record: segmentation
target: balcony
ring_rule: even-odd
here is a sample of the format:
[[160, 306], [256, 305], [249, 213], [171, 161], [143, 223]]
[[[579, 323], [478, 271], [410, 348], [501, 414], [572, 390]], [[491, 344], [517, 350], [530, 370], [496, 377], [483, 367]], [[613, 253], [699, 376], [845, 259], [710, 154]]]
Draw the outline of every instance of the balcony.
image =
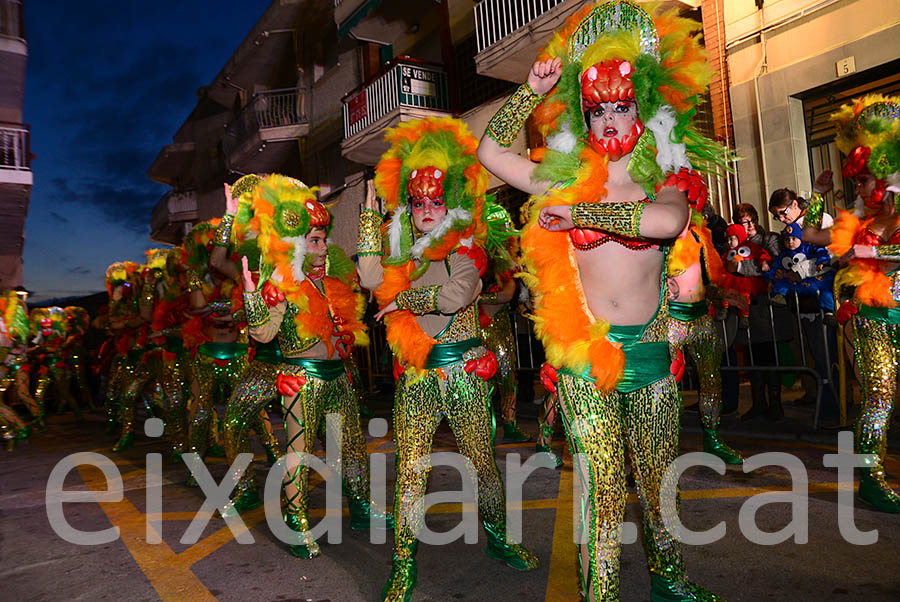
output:
[[240, 173], [269, 173], [280, 168], [288, 152], [300, 137], [305, 136], [309, 130], [308, 112], [310, 107], [310, 92], [308, 88], [290, 88], [256, 93], [227, 128], [222, 142], [227, 168]]
[[192, 191], [178, 191], [170, 190], [162, 197], [153, 210], [150, 222], [151, 234], [151, 239], [157, 242], [179, 245], [186, 234], [198, 219], [198, 205], [196, 193]]
[[148, 175], [151, 180], [173, 187], [188, 187], [184, 184], [193, 182], [193, 168], [195, 156], [195, 142], [182, 142], [167, 145], [163, 147], [148, 170]]
[[[569, 16], [593, 0], [483, 0], [474, 7], [477, 48], [476, 69], [479, 74], [518, 83], [523, 82], [539, 51]], [[698, 0], [667, 0], [661, 3], [663, 7], [694, 8], [699, 4]]]
[[22, 0], [0, 0], [0, 51], [15, 54], [27, 55], [27, 46], [25, 40], [24, 17], [23, 5]]
[[30, 165], [30, 138], [28, 126], [24, 124], [0, 123], [0, 184], [10, 184], [33, 185], [33, 176]]
[[383, 130], [402, 122], [434, 116], [447, 116], [449, 112], [449, 102], [446, 73], [436, 65], [408, 59], [396, 59], [387, 64], [385, 71], [373, 80], [342, 98], [343, 108], [344, 140], [341, 145], [343, 156], [359, 164], [374, 165], [389, 146], [383, 139]]

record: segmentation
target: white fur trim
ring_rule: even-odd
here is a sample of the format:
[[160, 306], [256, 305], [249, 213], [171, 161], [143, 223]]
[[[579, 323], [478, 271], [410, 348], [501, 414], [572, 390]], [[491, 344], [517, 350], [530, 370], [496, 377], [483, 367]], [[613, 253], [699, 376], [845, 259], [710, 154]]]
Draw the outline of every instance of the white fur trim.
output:
[[676, 121], [675, 111], [670, 105], [662, 105], [654, 116], [645, 123], [645, 127], [651, 131], [654, 135], [658, 151], [656, 161], [663, 173], [676, 172], [683, 167], [691, 168], [691, 164], [686, 155], [685, 144], [673, 142], [671, 138]]
[[892, 192], [898, 193], [896, 189], [900, 188], [900, 172], [895, 172], [886, 176], [886, 182], [887, 186], [886, 189]]
[[416, 259], [420, 259], [425, 250], [431, 246], [433, 242], [441, 240], [448, 232], [454, 223], [461, 222], [467, 223], [471, 222], [471, 214], [463, 208], [455, 208], [448, 211], [439, 224], [431, 231], [415, 242], [411, 250], [412, 257]]
[[284, 241], [294, 245], [294, 255], [291, 264], [292, 275], [297, 283], [301, 283], [305, 278], [303, 267], [307, 248], [305, 235], [293, 237], [285, 237]]
[[548, 148], [555, 151], [568, 154], [574, 151], [577, 140], [576, 136], [571, 131], [567, 124], [566, 126], [548, 137], [547, 142]]
[[394, 210], [388, 229], [389, 234], [390, 256], [394, 258], [399, 258], [401, 253], [401, 249], [402, 227], [401, 218], [406, 212], [406, 207], [402, 206]]

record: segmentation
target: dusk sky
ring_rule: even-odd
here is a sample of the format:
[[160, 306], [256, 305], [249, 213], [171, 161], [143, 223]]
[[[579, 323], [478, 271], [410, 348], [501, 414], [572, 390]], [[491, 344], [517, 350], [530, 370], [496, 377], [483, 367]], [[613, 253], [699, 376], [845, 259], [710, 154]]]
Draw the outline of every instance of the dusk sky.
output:
[[29, 50], [24, 119], [31, 127], [34, 180], [26, 229], [24, 284], [34, 293], [33, 300], [101, 292], [106, 266], [117, 260], [144, 261], [143, 251], [156, 245], [149, 242], [149, 213], [167, 188], [150, 180], [145, 173], [162, 146], [168, 143], [195, 105], [197, 89], [211, 81], [269, 5], [269, 0], [157, 0], [153, 2], [30, 0], [25, 1], [26, 34]]

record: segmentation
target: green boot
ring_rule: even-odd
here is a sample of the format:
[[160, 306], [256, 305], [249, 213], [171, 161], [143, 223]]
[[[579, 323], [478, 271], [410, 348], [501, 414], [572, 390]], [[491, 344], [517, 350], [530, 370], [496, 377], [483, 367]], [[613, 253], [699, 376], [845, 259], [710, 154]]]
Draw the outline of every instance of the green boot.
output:
[[218, 443], [208, 447], [205, 455], [208, 457], [221, 458], [227, 457], [224, 448]]
[[310, 559], [320, 555], [320, 549], [318, 543], [312, 539], [309, 533], [310, 528], [308, 518], [304, 516], [300, 517], [297, 513], [291, 512], [284, 516], [285, 522], [290, 529], [301, 534], [301, 543], [289, 545], [289, 552], [297, 558]]
[[670, 579], [651, 573], [651, 602], [725, 602], [722, 598], [685, 579]]
[[169, 458], [169, 464], [174, 465], [183, 462], [182, 453], [181, 451], [174, 451]]
[[485, 521], [482, 523], [486, 531], [487, 537], [487, 543], [486, 552], [489, 557], [504, 562], [507, 566], [520, 571], [529, 571], [534, 570], [540, 567], [539, 559], [521, 545], [513, 543], [508, 543], [504, 537], [500, 535], [494, 527]]
[[225, 509], [221, 514], [222, 518], [229, 517], [235, 517], [260, 506], [262, 502], [256, 489], [251, 489], [226, 504]]
[[546, 445], [536, 444], [535, 449], [536, 453], [545, 453], [549, 454], [557, 469], [563, 467], [563, 460], [556, 453], [551, 450], [550, 446]]
[[861, 469], [858, 493], [859, 498], [879, 511], [889, 513], [900, 513], [900, 496], [887, 483], [884, 474], [883, 469]]
[[134, 432], [129, 432], [124, 434], [114, 446], [112, 449], [113, 452], [121, 452], [133, 446], [134, 440]]
[[516, 422], [514, 422], [502, 423], [503, 429], [503, 441], [514, 443], [527, 442], [531, 440], [532, 436], [518, 429]]
[[271, 444], [264, 443], [263, 446], [266, 453], [267, 461], [270, 465], [274, 465], [278, 460], [278, 456], [275, 451]]
[[744, 459], [740, 453], [736, 451], [721, 440], [717, 430], [704, 428], [703, 431], [703, 451], [716, 456], [723, 460], [726, 464], [737, 465], [742, 464]]
[[20, 440], [26, 439], [32, 435], [32, 430], [30, 425], [27, 425], [20, 429], [16, 435], [16, 438]]
[[392, 570], [388, 581], [382, 591], [382, 602], [410, 602], [413, 590], [417, 580], [417, 569], [414, 557], [417, 549], [417, 540], [408, 546], [395, 549], [392, 560]]
[[[348, 502], [350, 517], [350, 525], [353, 530], [367, 530], [373, 527], [372, 519], [384, 519], [384, 529], [394, 529], [394, 523], [393, 516], [385, 511], [373, 509], [372, 503], [367, 500], [355, 499], [348, 497]], [[381, 524], [379, 520], [376, 524]]]

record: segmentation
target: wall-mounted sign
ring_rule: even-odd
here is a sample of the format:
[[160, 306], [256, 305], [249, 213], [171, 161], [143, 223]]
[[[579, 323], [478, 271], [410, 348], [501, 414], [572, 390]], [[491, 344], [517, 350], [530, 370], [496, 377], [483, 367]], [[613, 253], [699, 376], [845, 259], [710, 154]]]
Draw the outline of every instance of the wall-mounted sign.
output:
[[367, 96], [365, 88], [360, 93], [353, 97], [348, 101], [349, 119], [350, 125], [353, 125], [366, 118], [368, 114], [367, 107]]
[[436, 84], [438, 75], [435, 72], [407, 65], [403, 65], [401, 71], [401, 88], [403, 93], [434, 97], [437, 93], [437, 89]]
[[853, 73], [856, 71], [855, 64], [855, 58], [852, 56], [845, 58], [836, 62], [837, 77], [842, 77]]

